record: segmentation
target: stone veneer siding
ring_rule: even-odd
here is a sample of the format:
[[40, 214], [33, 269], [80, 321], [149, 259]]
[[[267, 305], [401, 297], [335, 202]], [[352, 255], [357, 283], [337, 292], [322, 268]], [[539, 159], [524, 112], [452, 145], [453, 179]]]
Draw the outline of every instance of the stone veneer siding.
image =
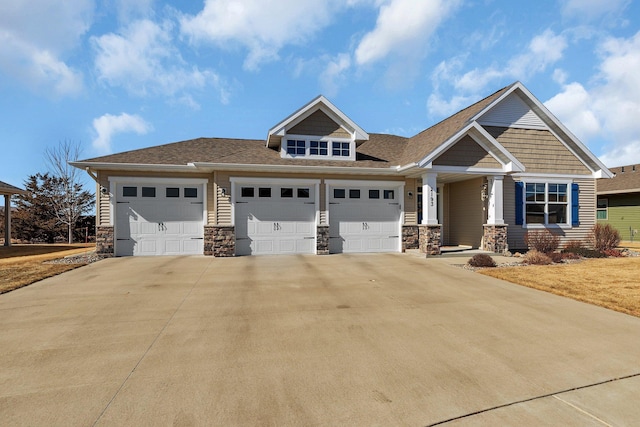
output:
[[231, 257], [235, 256], [235, 230], [234, 226], [229, 226], [213, 225], [204, 227], [204, 255], [219, 257]]
[[507, 234], [507, 225], [484, 225], [483, 244], [482, 249], [486, 251], [497, 253], [502, 253], [508, 251]]
[[96, 226], [96, 253], [101, 255], [114, 256], [114, 226]]
[[419, 247], [420, 251], [429, 255], [440, 255], [440, 245], [442, 229], [441, 225], [419, 225]]
[[317, 245], [316, 250], [318, 255], [329, 255], [329, 225], [317, 225]]
[[420, 249], [420, 241], [419, 237], [420, 233], [420, 229], [418, 225], [403, 225], [402, 230], [402, 252], [412, 249]]

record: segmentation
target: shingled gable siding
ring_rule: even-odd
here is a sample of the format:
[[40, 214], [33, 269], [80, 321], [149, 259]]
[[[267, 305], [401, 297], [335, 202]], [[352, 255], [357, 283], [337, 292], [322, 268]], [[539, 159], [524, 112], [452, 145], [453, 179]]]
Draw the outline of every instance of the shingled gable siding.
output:
[[500, 168], [503, 166], [469, 136], [465, 136], [435, 160], [432, 164], [437, 165], [456, 166], [471, 167]]
[[527, 173], [556, 173], [561, 172], [567, 174], [590, 174], [589, 169], [548, 130], [542, 130], [496, 127], [486, 126], [486, 130], [525, 166]]
[[[579, 220], [580, 224], [578, 227], [564, 228], [550, 227], [549, 229], [560, 236], [562, 245], [571, 240], [578, 240], [585, 241], [591, 229], [596, 222], [596, 202], [595, 179], [587, 178], [574, 180], [579, 186]], [[503, 201], [504, 215], [505, 222], [509, 225], [508, 230], [508, 242], [510, 250], [521, 250], [525, 249], [524, 238], [527, 229], [520, 225], [516, 225], [515, 216], [515, 182], [512, 177], [506, 176], [504, 182], [504, 197]]]
[[341, 138], [351, 138], [350, 134], [342, 128], [322, 111], [318, 110], [298, 124], [287, 131], [288, 134], [297, 135], [327, 136]]

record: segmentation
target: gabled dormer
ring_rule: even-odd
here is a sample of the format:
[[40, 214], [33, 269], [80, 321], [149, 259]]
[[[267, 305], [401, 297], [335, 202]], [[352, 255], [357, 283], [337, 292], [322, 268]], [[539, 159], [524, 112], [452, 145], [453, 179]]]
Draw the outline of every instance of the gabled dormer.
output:
[[337, 160], [356, 161], [356, 147], [369, 139], [369, 135], [323, 96], [320, 95], [269, 130], [267, 140], [267, 147], [279, 150], [282, 158], [297, 159], [328, 160]]

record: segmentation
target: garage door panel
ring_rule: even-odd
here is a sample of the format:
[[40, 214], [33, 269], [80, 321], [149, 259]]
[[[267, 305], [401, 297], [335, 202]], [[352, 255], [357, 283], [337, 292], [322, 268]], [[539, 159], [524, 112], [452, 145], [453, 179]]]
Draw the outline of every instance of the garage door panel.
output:
[[[198, 190], [199, 198], [190, 198], [184, 197], [184, 186], [174, 184], [168, 185], [145, 184], [136, 183], [134, 184], [118, 184], [116, 200], [117, 204], [116, 213], [116, 255], [120, 256], [133, 255], [196, 254], [202, 254], [204, 233], [203, 216], [202, 191]], [[131, 186], [139, 188], [137, 193], [139, 197], [125, 197], [121, 190], [123, 186]], [[142, 197], [141, 186], [155, 187], [155, 197]], [[165, 197], [167, 187], [178, 187], [180, 197]]]
[[[307, 203], [308, 199], [300, 200], [293, 197], [281, 198], [280, 186], [260, 184], [260, 188], [270, 187], [273, 198], [259, 198], [257, 189], [254, 193], [255, 197], [240, 198], [235, 205], [236, 245], [236, 255], [242, 255], [314, 253], [316, 229], [315, 225], [316, 211], [316, 203]], [[297, 190], [292, 192], [297, 195]], [[289, 189], [293, 186], [285, 186]]]
[[[353, 199], [346, 198], [332, 199], [329, 208], [330, 236], [330, 253], [351, 252], [398, 252], [400, 245], [399, 235], [401, 210], [399, 204], [392, 199], [373, 199], [366, 198], [369, 194], [370, 187], [365, 186], [358, 189], [363, 198]], [[349, 190], [357, 188], [346, 185], [347, 190], [344, 194], [352, 194]], [[386, 194], [383, 190], [377, 193], [381, 197]]]

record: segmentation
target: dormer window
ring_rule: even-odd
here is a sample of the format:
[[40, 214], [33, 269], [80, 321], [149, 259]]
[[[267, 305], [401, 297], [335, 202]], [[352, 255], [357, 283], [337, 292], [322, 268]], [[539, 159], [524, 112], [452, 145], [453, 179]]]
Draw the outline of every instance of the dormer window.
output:
[[344, 157], [349, 157], [350, 155], [350, 143], [348, 142], [338, 142], [334, 141], [332, 144], [332, 154], [333, 156]]
[[287, 142], [287, 146], [286, 150], [288, 155], [295, 156], [304, 156], [306, 153], [306, 140], [300, 140], [288, 139]]
[[323, 156], [327, 156], [328, 154], [328, 143], [327, 141], [323, 141], [311, 140], [310, 143], [310, 147], [309, 154], [312, 156], [316, 155]]
[[292, 135], [287, 135], [283, 140], [281, 152], [281, 156], [285, 158], [299, 158], [333, 160], [355, 160], [355, 143], [345, 138], [321, 137], [316, 136]]

